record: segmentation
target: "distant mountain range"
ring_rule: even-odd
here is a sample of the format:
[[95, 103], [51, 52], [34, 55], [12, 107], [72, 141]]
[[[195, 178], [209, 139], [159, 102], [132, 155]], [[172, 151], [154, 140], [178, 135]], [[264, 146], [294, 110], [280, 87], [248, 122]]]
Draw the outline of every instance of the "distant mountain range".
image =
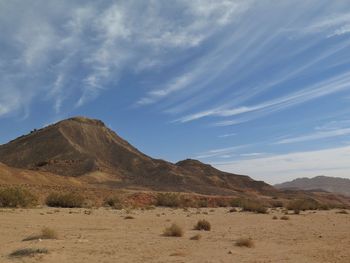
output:
[[288, 189], [309, 190], [321, 190], [329, 192], [334, 193], [350, 196], [350, 179], [341, 178], [337, 177], [318, 176], [313, 178], [299, 178], [292, 181], [274, 185], [277, 189]]

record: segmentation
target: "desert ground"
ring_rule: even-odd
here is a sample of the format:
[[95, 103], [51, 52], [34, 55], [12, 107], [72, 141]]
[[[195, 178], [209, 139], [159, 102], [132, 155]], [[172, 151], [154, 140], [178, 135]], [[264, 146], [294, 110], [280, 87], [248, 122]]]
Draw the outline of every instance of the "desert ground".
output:
[[[339, 214], [339, 210], [317, 211], [305, 211], [298, 215], [290, 214], [288, 220], [279, 219], [285, 214], [280, 210], [272, 210], [267, 214], [256, 214], [248, 212], [229, 212], [228, 208], [175, 209], [167, 208], [157, 208], [149, 210], [136, 209], [132, 210], [116, 210], [108, 208], [88, 209], [78, 209], [48, 208], [44, 207], [32, 209], [0, 209], [0, 262], [120, 262], [299, 262], [318, 262], [341, 262], [348, 263], [350, 258], [350, 214]], [[21, 240], [40, 232], [43, 227], [49, 227], [58, 233], [58, 239], [42, 239], [27, 241]], [[38, 248], [47, 249], [48, 253], [24, 257], [10, 257], [11, 252], [23, 248]], [[163, 235], [164, 229], [175, 222], [184, 229], [183, 237], [167, 237]], [[192, 230], [199, 219], [207, 219], [211, 224], [211, 231], [202, 231]], [[240, 247], [235, 245], [236, 240], [242, 238], [249, 238], [255, 243], [253, 247]], [[199, 241], [189, 239], [196, 234], [202, 235]]]

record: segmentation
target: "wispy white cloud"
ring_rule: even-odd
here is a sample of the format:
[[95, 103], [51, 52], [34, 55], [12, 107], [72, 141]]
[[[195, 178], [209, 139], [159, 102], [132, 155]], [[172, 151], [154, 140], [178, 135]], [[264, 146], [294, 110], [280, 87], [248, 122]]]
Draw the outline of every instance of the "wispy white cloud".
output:
[[219, 169], [230, 172], [241, 174], [246, 174], [256, 179], [263, 180], [271, 184], [279, 183], [293, 179], [297, 177], [311, 177], [319, 175], [336, 176], [350, 178], [349, 172], [350, 168], [349, 157], [350, 159], [350, 146], [344, 146], [342, 147], [325, 149], [321, 150], [300, 152], [276, 155], [267, 157], [260, 157], [251, 159], [212, 163], [213, 165]]
[[283, 139], [276, 142], [276, 144], [285, 144], [302, 142], [321, 139], [337, 137], [341, 136], [350, 135], [350, 128], [346, 128], [348, 129], [341, 129], [326, 131], [320, 131], [313, 133], [301, 136], [294, 137], [290, 138]]
[[[303, 88], [299, 91], [268, 101], [259, 104], [246, 106], [242, 106], [235, 108], [220, 107], [189, 115], [182, 117], [176, 121], [183, 123], [196, 120], [202, 118], [211, 116], [222, 117], [229, 117], [242, 114], [259, 112], [264, 111], [272, 112], [279, 111], [292, 106], [334, 93], [350, 89], [350, 73], [346, 73], [341, 75], [322, 82], [314, 84], [310, 87]], [[218, 123], [220, 126], [236, 124], [238, 122], [235, 120], [231, 121]]]
[[194, 157], [194, 158], [199, 159], [205, 159], [213, 157], [220, 157], [224, 156], [225, 157], [229, 156], [231, 157], [239, 153], [238, 151], [242, 149], [244, 149], [250, 146], [251, 145], [247, 144], [245, 145], [240, 145], [229, 147], [214, 149], [203, 152]]
[[236, 133], [226, 133], [228, 134], [224, 134], [217, 136], [220, 138], [225, 138], [235, 136], [238, 134]]

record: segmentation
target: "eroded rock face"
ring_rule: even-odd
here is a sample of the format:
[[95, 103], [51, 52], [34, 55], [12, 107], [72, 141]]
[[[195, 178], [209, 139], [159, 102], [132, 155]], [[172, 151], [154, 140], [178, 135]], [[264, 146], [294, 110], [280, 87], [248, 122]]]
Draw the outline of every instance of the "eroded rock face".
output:
[[209, 194], [230, 194], [245, 191], [254, 191], [258, 192], [275, 191], [274, 188], [263, 182], [255, 181], [247, 176], [236, 175], [223, 172], [196, 160], [185, 160], [174, 164], [161, 160], [154, 159], [142, 153], [107, 127], [102, 121], [81, 117], [74, 117], [32, 132], [28, 135], [22, 136], [0, 147], [0, 162], [12, 167], [51, 172], [59, 175], [76, 177], [86, 175], [97, 171], [114, 175], [105, 180], [99, 179], [100, 183], [113, 184], [117, 181], [120, 187], [131, 185], [146, 187], [153, 190], [174, 191], [188, 191]]

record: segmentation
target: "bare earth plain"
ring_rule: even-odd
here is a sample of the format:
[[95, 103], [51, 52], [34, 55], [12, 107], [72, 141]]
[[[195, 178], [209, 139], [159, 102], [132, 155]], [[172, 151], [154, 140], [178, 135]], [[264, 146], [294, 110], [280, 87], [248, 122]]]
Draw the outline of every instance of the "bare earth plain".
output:
[[[303, 212], [299, 215], [289, 215], [289, 220], [280, 220], [284, 214], [279, 209], [271, 211], [267, 214], [257, 214], [246, 212], [237, 212], [229, 213], [227, 208], [193, 208], [186, 210], [181, 209], [157, 208], [150, 210], [115, 210], [107, 208], [89, 209], [73, 209], [38, 208], [34, 209], [0, 209], [0, 262], [119, 262], [280, 262], [342, 262], [346, 263], [350, 262], [350, 214], [339, 214], [336, 210]], [[59, 236], [57, 240], [44, 240], [22, 241], [26, 237], [39, 233], [44, 226], [55, 230]], [[21, 248], [47, 248], [49, 253], [26, 257], [17, 258], [9, 257], [10, 253]], [[183, 237], [166, 237], [162, 235], [165, 228], [174, 222], [181, 226], [184, 231]], [[210, 221], [212, 227], [211, 231], [197, 231], [192, 228], [200, 218]], [[251, 238], [255, 246], [251, 248], [235, 246], [235, 241], [240, 238]], [[189, 240], [196, 234], [201, 234], [201, 240]], [[277, 215], [278, 219], [272, 220], [273, 216]], [[128, 215], [134, 219], [125, 219]]]

